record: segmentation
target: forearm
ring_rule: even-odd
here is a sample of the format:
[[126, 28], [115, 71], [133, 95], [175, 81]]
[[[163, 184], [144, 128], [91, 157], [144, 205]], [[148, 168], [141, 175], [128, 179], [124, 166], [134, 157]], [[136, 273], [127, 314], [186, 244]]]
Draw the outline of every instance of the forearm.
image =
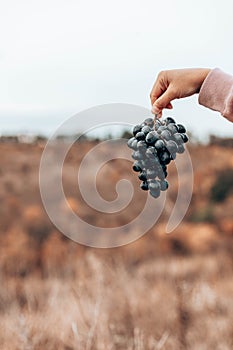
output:
[[224, 117], [233, 122], [233, 76], [227, 74], [220, 70], [221, 69], [216, 68], [210, 72], [204, 81], [200, 90], [199, 97], [199, 103], [204, 106], [216, 111], [219, 111]]

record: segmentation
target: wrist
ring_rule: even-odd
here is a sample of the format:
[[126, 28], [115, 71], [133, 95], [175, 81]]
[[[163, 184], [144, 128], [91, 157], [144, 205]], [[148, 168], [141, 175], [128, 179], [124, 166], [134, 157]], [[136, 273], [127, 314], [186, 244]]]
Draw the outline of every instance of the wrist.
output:
[[197, 92], [199, 93], [202, 85], [205, 80], [210, 72], [212, 70], [208, 68], [202, 68], [201, 70], [200, 68], [199, 81], [199, 87]]

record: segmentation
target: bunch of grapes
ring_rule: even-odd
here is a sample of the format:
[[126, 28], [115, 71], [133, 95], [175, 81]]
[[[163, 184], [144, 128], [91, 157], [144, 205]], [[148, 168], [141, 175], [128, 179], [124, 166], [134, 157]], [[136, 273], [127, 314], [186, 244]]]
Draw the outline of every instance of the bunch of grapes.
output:
[[185, 150], [184, 145], [188, 140], [185, 127], [181, 124], [177, 124], [173, 118], [168, 117], [163, 121], [156, 119], [155, 121], [151, 118], [145, 119], [143, 123], [134, 127], [133, 130], [133, 137], [128, 140], [128, 147], [133, 149], [132, 157], [135, 161], [133, 165], [133, 170], [139, 173], [138, 178], [142, 181], [140, 186], [142, 190], [149, 191], [154, 198], [158, 198], [161, 191], [166, 191], [169, 185], [166, 179], [167, 175], [167, 165], [176, 158], [176, 154], [182, 154]]

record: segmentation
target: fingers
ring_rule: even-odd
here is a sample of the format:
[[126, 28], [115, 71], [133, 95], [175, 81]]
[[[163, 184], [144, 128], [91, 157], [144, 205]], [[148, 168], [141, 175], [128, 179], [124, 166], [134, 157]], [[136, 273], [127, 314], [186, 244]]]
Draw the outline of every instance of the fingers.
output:
[[150, 94], [151, 104], [152, 106], [156, 100], [163, 94], [166, 89], [166, 87], [163, 81], [164, 79], [164, 72], [160, 72], [158, 75], [151, 92]]
[[156, 101], [158, 97], [162, 95], [164, 93], [164, 89], [162, 87], [159, 83], [160, 82], [156, 82], [151, 92], [150, 97], [151, 101], [151, 105], [153, 105], [155, 101]]
[[158, 97], [155, 101], [152, 107], [152, 113], [156, 113], [157, 114], [161, 113], [164, 108], [172, 109], [173, 107], [171, 103], [171, 101], [175, 99], [176, 97], [176, 93], [172, 86], [170, 84], [168, 88], [159, 98]]

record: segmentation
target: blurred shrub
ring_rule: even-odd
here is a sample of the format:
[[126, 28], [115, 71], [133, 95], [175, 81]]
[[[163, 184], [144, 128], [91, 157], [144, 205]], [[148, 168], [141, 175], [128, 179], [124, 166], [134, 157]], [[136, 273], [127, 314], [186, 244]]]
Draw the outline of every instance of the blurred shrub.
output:
[[129, 139], [133, 136], [131, 132], [128, 130], [124, 130], [121, 136], [121, 138]]
[[218, 173], [216, 180], [213, 186], [212, 186], [210, 195], [213, 202], [221, 202], [225, 200], [228, 195], [232, 192], [233, 188], [233, 169], [225, 169]]
[[221, 138], [214, 135], [210, 135], [209, 140], [209, 145], [216, 145], [218, 146], [232, 148], [233, 146], [233, 138]]
[[36, 242], [39, 244], [46, 240], [51, 230], [52, 226], [46, 214], [43, 210], [40, 205], [34, 205], [26, 208], [22, 216], [23, 220], [23, 227], [24, 231], [28, 233], [34, 240]]
[[208, 222], [212, 223], [214, 221], [214, 217], [213, 210], [212, 206], [209, 206], [209, 205], [204, 208], [200, 209], [198, 209], [191, 214], [189, 218], [189, 221], [197, 223], [200, 222]]

